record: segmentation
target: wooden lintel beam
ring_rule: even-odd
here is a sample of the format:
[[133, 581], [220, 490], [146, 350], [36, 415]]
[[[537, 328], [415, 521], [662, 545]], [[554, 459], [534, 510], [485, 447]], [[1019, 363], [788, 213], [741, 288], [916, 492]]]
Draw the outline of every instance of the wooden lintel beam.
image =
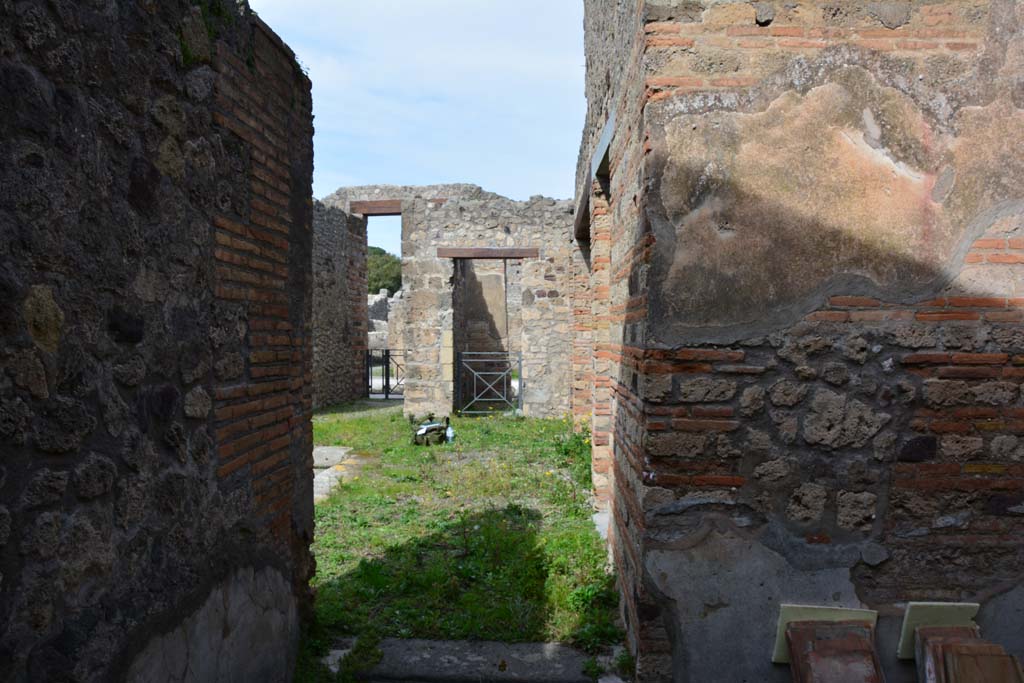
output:
[[577, 208], [574, 219], [574, 235], [576, 240], [582, 242], [589, 242], [591, 221], [590, 210], [590, 192], [585, 191], [581, 193], [579, 205]]
[[522, 259], [539, 257], [539, 249], [535, 247], [483, 247], [469, 248], [447, 247], [438, 247], [437, 252], [438, 258], [486, 259]]
[[366, 216], [397, 216], [402, 214], [402, 200], [377, 200], [375, 201], [354, 201], [350, 203], [350, 213]]
[[[350, 213], [366, 216], [398, 216], [402, 215], [402, 200], [394, 199], [383, 200], [354, 201], [350, 202]], [[442, 198], [425, 200], [430, 204], [434, 206], [440, 206], [446, 203], [448, 199]]]

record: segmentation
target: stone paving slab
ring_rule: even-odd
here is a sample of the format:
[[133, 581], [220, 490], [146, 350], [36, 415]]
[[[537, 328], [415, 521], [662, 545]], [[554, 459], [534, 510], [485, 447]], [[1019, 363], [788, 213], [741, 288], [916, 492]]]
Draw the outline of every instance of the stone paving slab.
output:
[[347, 447], [316, 447], [313, 452], [314, 464], [314, 469], [322, 469], [332, 467], [340, 464], [349, 457], [348, 456], [352, 449]]
[[[372, 683], [479, 683], [483, 681], [498, 683], [593, 683], [582, 671], [590, 656], [572, 648], [554, 643], [534, 643], [510, 644], [497, 642], [457, 641], [442, 641], [411, 639], [384, 639], [379, 646], [383, 655], [379, 664], [366, 675], [366, 680]], [[337, 672], [339, 664], [355, 642], [351, 639], [337, 643], [339, 648], [334, 650], [323, 660], [332, 671]], [[605, 675], [600, 679], [602, 683], [622, 683], [618, 677]]]
[[325, 470], [316, 470], [316, 476], [313, 477], [313, 503], [318, 503], [330, 496], [336, 486], [343, 481], [352, 477], [352, 467], [343, 464], [328, 468]]
[[318, 470], [314, 478], [313, 487], [314, 503], [317, 503], [327, 498], [336, 486], [346, 478], [347, 472], [343, 465], [337, 465], [331, 468]]
[[340, 483], [357, 477], [361, 467], [371, 460], [351, 453], [352, 449], [348, 447], [315, 447], [314, 452], [314, 503], [320, 502], [328, 497], [336, 486]]

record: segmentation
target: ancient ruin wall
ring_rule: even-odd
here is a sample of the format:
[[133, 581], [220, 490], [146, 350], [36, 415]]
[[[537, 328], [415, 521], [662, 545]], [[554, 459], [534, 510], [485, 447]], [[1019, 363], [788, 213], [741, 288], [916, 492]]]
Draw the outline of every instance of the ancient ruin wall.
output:
[[410, 201], [415, 199], [488, 200], [503, 199], [500, 195], [486, 191], [476, 185], [460, 183], [419, 186], [376, 185], [344, 187], [339, 189], [322, 200], [323, 203], [348, 212], [352, 201]]
[[540, 253], [537, 259], [523, 259], [520, 270], [512, 268], [521, 283], [521, 293], [511, 295], [510, 302], [520, 301], [521, 341], [523, 356], [524, 410], [527, 415], [546, 417], [565, 415], [569, 409], [571, 326], [569, 292], [571, 273], [571, 203], [537, 197], [523, 203], [510, 200], [450, 200], [445, 203], [423, 200], [406, 201], [403, 213], [403, 296], [404, 332], [407, 366], [405, 412], [416, 416], [450, 414], [454, 399], [455, 352], [453, 286], [455, 282], [454, 260], [437, 257], [438, 247], [537, 247]]
[[[522, 331], [521, 306], [523, 290], [521, 280], [522, 260], [459, 259], [455, 262], [453, 290], [453, 349], [458, 367], [460, 353], [480, 353], [517, 354], [521, 353]], [[509, 372], [499, 383], [503, 391], [513, 394], [516, 390], [519, 368], [514, 354], [511, 363], [486, 364], [482, 361], [475, 364], [470, 356], [464, 356], [476, 370]], [[464, 406], [483, 385], [472, 373], [464, 372], [456, 383], [456, 403], [459, 403], [460, 391]], [[471, 407], [475, 410], [487, 409], [487, 404], [478, 403]]]
[[522, 260], [510, 260], [462, 259], [462, 269], [456, 269], [454, 287], [457, 295], [462, 290], [461, 302], [457, 301], [455, 307], [456, 351], [501, 351], [518, 353], [521, 349], [522, 328], [521, 309], [523, 289], [521, 280]]
[[[913, 680], [913, 670], [898, 666], [891, 652], [902, 602], [910, 600], [979, 600], [984, 634], [1020, 655], [1024, 650], [1018, 620], [1024, 597], [1019, 575], [1024, 481], [1019, 443], [1021, 323], [1020, 288], [1024, 130], [1024, 6], [1014, 2], [759, 3], [659, 2], [642, 5], [640, 28], [618, 54], [635, 54], [642, 74], [604, 86], [608, 35], [587, 36], [593, 111], [617, 102], [608, 209], [612, 235], [610, 302], [602, 307], [594, 290], [590, 326], [602, 312], [613, 316], [610, 374], [594, 376], [613, 385], [615, 549], [630, 635], [645, 680], [709, 680], [727, 668], [735, 679], [788, 680], [788, 672], [766, 662], [779, 602], [868, 606], [881, 611], [879, 643], [890, 680]], [[588, 2], [588, 28], [625, 20], [607, 2]], [[604, 213], [599, 190], [589, 202], [597, 236]], [[599, 118], [591, 117], [583, 155], [593, 155]]]
[[[577, 177], [576, 249], [573, 256], [573, 375], [572, 408], [576, 421], [589, 420], [592, 434], [592, 473], [598, 499], [604, 507], [612, 498], [617, 466], [612, 457], [617, 436], [626, 437], [630, 430], [615, 427], [619, 419], [631, 420], [635, 411], [620, 411], [636, 388], [618, 381], [623, 356], [623, 340], [640, 347], [645, 339], [646, 296], [644, 274], [634, 269], [649, 253], [639, 215], [642, 184], [641, 164], [645, 154], [642, 120], [645, 90], [643, 74], [642, 3], [587, 2], [585, 16], [588, 114], [582, 141]], [[609, 538], [614, 552], [634, 544], [618, 545], [614, 527]], [[619, 556], [619, 566], [629, 576], [628, 556]], [[635, 611], [635, 605], [626, 602], [626, 609]]]
[[367, 294], [368, 317], [372, 320], [378, 320], [386, 322], [388, 319], [391, 302], [391, 293], [386, 289], [382, 289], [377, 294]]
[[367, 294], [367, 219], [349, 215], [340, 210], [315, 201], [314, 212], [313, 369], [314, 407], [321, 408], [366, 396], [366, 353], [369, 329]]
[[0, 324], [0, 680], [153, 680], [150, 673], [194, 679], [288, 680], [312, 565], [311, 429], [311, 89], [290, 52], [269, 29], [235, 2], [0, 3]]
[[388, 348], [400, 354], [404, 353], [405, 345], [404, 330], [406, 322], [407, 301], [404, 288], [391, 298], [386, 331]]

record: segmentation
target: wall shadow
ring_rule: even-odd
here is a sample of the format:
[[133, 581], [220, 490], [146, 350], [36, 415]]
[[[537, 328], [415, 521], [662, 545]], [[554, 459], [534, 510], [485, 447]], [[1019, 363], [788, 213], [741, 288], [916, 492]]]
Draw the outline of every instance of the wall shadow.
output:
[[[454, 342], [456, 351], [504, 352], [508, 350], [508, 337], [510, 326], [506, 324], [500, 327], [492, 305], [485, 292], [484, 285], [477, 273], [477, 267], [474, 259], [455, 259], [456, 272], [453, 293], [454, 325]], [[507, 292], [501, 305], [504, 309], [502, 317], [508, 322]], [[507, 283], [502, 275], [503, 286], [507, 287]]]
[[364, 412], [369, 413], [401, 407], [403, 404], [403, 399], [374, 399], [364, 398], [324, 407], [316, 409], [313, 413], [314, 417], [322, 415], [335, 414], [363, 413]]
[[[518, 368], [514, 368], [509, 378], [499, 381], [494, 391], [486, 388], [482, 381], [497, 379], [497, 375], [486, 375], [484, 379], [475, 377], [465, 364], [459, 362], [458, 355], [463, 352], [504, 354], [511, 350], [513, 326], [510, 318], [507, 270], [501, 274], [503, 290], [500, 315], [496, 315], [493, 287], [489, 298], [474, 259], [456, 259], [453, 292], [453, 344], [456, 355], [455, 400], [457, 410], [467, 406], [477, 394], [486, 399], [497, 399], [503, 395], [511, 396], [515, 389], [509, 382], [516, 379]], [[509, 369], [509, 362], [502, 360], [489, 361], [468, 361], [475, 372], [500, 373]], [[493, 405], [498, 412], [508, 410], [509, 406], [502, 402], [482, 402], [473, 406], [473, 410], [484, 410]], [[521, 326], [515, 326], [517, 330], [521, 333]], [[483, 276], [494, 275], [486, 272]]]
[[460, 515], [427, 536], [391, 548], [380, 557], [362, 559], [354, 570], [317, 586], [319, 625], [337, 634], [371, 633], [383, 637], [411, 637], [524, 641], [544, 640], [544, 628], [549, 614], [545, 596], [545, 582], [548, 570], [537, 536], [542, 520], [540, 512], [513, 504], [504, 508]]
[[[616, 443], [615, 467], [648, 485], [671, 490], [676, 497], [716, 488], [715, 477], [735, 488], [729, 505], [706, 503], [644, 510], [647, 527], [637, 533], [647, 551], [675, 552], [685, 544], [678, 538], [709, 523], [762, 545], [786, 559], [786, 584], [773, 585], [762, 576], [757, 601], [786, 602], [804, 577], [833, 568], [851, 569], [849, 585], [865, 605], [882, 608], [907, 600], [941, 600], [950, 594], [981, 602], [1021, 586], [1021, 547], [992, 536], [989, 528], [1022, 528], [1007, 506], [1024, 504], [1024, 494], [995, 482], [1012, 456], [996, 454], [992, 440], [1015, 432], [1007, 421], [1020, 400], [1020, 377], [1001, 368], [1024, 349], [1019, 311], [1020, 267], [1012, 256], [964, 260], [975, 241], [998, 226], [997, 242], [1024, 234], [1024, 204], [1020, 197], [988, 196], [988, 209], [964, 228], [958, 244], [940, 258], [899, 256], [834, 225], [808, 217], [723, 178], [707, 178], [705, 168], [690, 168], [676, 175], [696, 182], [668, 187], [660, 175], [641, 217], [643, 236], [652, 232], [658, 241], [649, 274], [635, 264], [628, 279], [628, 296], [651, 295], [646, 321], [624, 326], [614, 345], [642, 347], [637, 363], [622, 362], [616, 379], [624, 395], [634, 395], [643, 414], [617, 409], [614, 433], [625, 442], [638, 431], [633, 423], [672, 409], [684, 420], [694, 417], [694, 404], [735, 421], [691, 453], [681, 435], [676, 456], [651, 457], [648, 443]], [[681, 551], [679, 573], [663, 581], [639, 566], [644, 594], [636, 608], [644, 624], [661, 621], [670, 635], [676, 680], [697, 680], [730, 656], [747, 675], [756, 668], [769, 680], [788, 680], [788, 672], [759, 662], [743, 669], [745, 652], [767, 651], [766, 636], [744, 625], [757, 621], [728, 606], [708, 616], [698, 613], [703, 604], [717, 604], [715, 579], [688, 568]], [[888, 435], [886, 443], [844, 436], [842, 430], [809, 438], [815, 396], [837, 394], [841, 414], [855, 403], [881, 425], [867, 436]], [[878, 497], [873, 515], [854, 529], [840, 524], [839, 491], [867, 492]], [[825, 488], [826, 504], [816, 520], [795, 520], [789, 507], [797, 487], [812, 482]], [[732, 324], [750, 313], [749, 300], [736, 298], [753, 288], [769, 288], [776, 277], [785, 282], [788, 298], [764, 306], [754, 324]], [[703, 377], [733, 384], [736, 393], [694, 401], [681, 393], [681, 383]], [[849, 266], [826, 274], [797, 257], [811, 250], [845, 249]], [[673, 361], [673, 349], [695, 347], [741, 353], [729, 361], [700, 363], [682, 356]], [[721, 314], [722, 334], [700, 332], [700, 320], [680, 321], [677, 310], [700, 311], [705, 307]], [[918, 467], [939, 466], [950, 471], [942, 486], [927, 488], [914, 484]], [[789, 473], [770, 485], [754, 473], [769, 460], [788, 463]], [[994, 623], [984, 633], [1012, 650], [1022, 650], [1021, 637]], [[615, 507], [637, 514], [630, 485], [618, 474]], [[642, 389], [648, 375], [675, 375], [666, 394], [658, 398]], [[737, 402], [745, 389], [764, 388], [762, 408], [745, 413]], [[912, 680], [913, 671], [884, 651], [890, 681]], [[992, 354], [988, 368], [957, 366], [952, 354]], [[669, 214], [659, 202], [664, 192], [691, 197], [684, 210]], [[967, 462], [992, 464], [990, 487], [970, 476]], [[733, 259], [755, 233], [770, 246]], [[797, 393], [772, 401], [771, 387], [785, 380]], [[1006, 396], [983, 398], [978, 387], [1005, 386]], [[925, 384], [940, 379], [951, 393], [940, 399]], [[963, 519], [955, 531], [938, 529], [934, 519]], [[683, 271], [678, 256], [688, 250], [700, 255]], [[861, 561], [870, 548], [882, 548], [882, 561]], [[914, 353], [934, 354], [930, 362], [903, 362]], [[751, 374], [725, 374], [737, 364], [755, 367]], [[944, 432], [939, 420], [958, 420], [956, 433]], [[617, 535], [630, 538], [629, 523], [619, 517]], [[970, 410], [989, 417], [973, 421], [963, 418]], [[685, 597], [670, 586], [672, 582], [687, 585]], [[980, 548], [973, 533], [993, 540]], [[707, 245], [730, 245], [715, 255]], [[644, 370], [647, 359], [663, 367]], [[851, 299], [829, 304], [833, 295]], [[866, 275], [881, 272], [881, 283]], [[677, 546], [658, 541], [675, 537]], [[955, 478], [972, 479], [961, 487]]]

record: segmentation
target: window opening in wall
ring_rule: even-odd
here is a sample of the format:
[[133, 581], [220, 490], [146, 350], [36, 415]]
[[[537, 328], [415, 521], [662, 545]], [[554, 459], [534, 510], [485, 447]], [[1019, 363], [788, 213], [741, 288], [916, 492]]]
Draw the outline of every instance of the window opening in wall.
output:
[[593, 194], [599, 192], [606, 197], [610, 196], [611, 173], [610, 154], [610, 137], [605, 140], [603, 135], [601, 146], [592, 166], [592, 174], [593, 184], [588, 192], [581, 193], [580, 203], [577, 209], [574, 227], [574, 236], [583, 257], [589, 269], [591, 256], [591, 224], [592, 220], [591, 209]]

